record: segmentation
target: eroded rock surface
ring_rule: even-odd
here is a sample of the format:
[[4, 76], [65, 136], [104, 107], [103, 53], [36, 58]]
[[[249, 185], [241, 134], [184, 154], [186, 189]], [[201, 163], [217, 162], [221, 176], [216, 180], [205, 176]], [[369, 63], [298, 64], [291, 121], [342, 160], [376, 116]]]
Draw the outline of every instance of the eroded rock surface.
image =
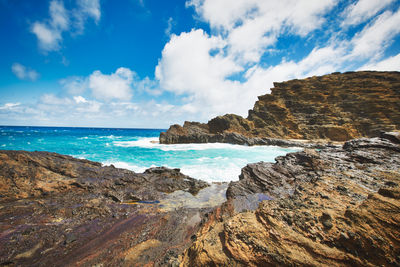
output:
[[174, 209], [170, 207], [166, 211], [158, 204], [168, 193], [181, 190], [195, 194], [201, 189], [207, 187], [207, 183], [189, 177], [180, 173], [179, 169], [155, 168], [150, 169], [141, 174], [111, 166], [102, 167], [100, 163], [47, 152], [0, 151], [0, 265], [5, 266], [138, 266], [153, 265], [158, 266], [173, 265], [177, 258], [192, 241], [192, 237], [197, 231], [204, 213], [210, 212], [211, 208], [184, 208]]
[[200, 230], [197, 239], [181, 259], [181, 266], [400, 266], [400, 144], [392, 140], [393, 134], [388, 133], [379, 138], [365, 138], [348, 141], [340, 148], [328, 148], [320, 150], [307, 150], [278, 157], [276, 163], [262, 163], [250, 164], [243, 169], [239, 181], [231, 183], [228, 190], [229, 201], [214, 212]]
[[246, 118], [231, 114], [217, 117], [205, 124], [193, 122], [185, 122], [184, 126], [172, 125], [167, 132], [160, 135], [160, 142], [165, 144], [178, 143], [193, 143], [220, 142], [253, 145], [274, 145], [280, 139], [293, 139], [345, 141], [355, 138], [364, 137], [377, 137], [381, 131], [389, 131], [400, 130], [400, 72], [363, 72], [338, 73], [299, 80], [293, 80], [274, 84], [270, 94], [260, 96]]

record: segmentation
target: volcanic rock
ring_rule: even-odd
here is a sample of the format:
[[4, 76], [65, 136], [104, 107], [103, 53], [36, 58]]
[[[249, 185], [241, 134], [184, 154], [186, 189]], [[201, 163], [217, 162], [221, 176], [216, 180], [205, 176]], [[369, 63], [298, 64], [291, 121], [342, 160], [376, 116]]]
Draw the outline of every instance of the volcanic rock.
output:
[[274, 84], [270, 94], [259, 96], [252, 110], [249, 110], [248, 117], [244, 118], [233, 114], [229, 114], [212, 119], [206, 124], [191, 122], [185, 122], [183, 126], [175, 125], [171, 126], [166, 133], [160, 133], [160, 143], [168, 144], [175, 143], [195, 143], [218, 142], [252, 145], [270, 145], [276, 139], [294, 139], [344, 141], [361, 137], [378, 137], [381, 131], [400, 131], [400, 72], [384, 72], [362, 71], [358, 72], [337, 73], [321, 76], [316, 76], [300, 80], [293, 80]]
[[[230, 200], [212, 214], [199, 231], [197, 238], [181, 259], [181, 266], [400, 266], [400, 236], [400, 144], [392, 141], [391, 134], [382, 134], [382, 138], [365, 138], [348, 141], [340, 148], [329, 147], [321, 150], [309, 150], [293, 153], [277, 158], [276, 163], [261, 163], [250, 164], [243, 168], [239, 181], [230, 183], [227, 194]], [[257, 205], [249, 209], [242, 209], [247, 202], [255, 201]]]
[[213, 208], [181, 208], [164, 210], [158, 203], [167, 197], [167, 193], [179, 190], [194, 193], [210, 185], [202, 181], [196, 180], [181, 173], [179, 169], [151, 168], [141, 174], [111, 166], [103, 166], [99, 163], [48, 152], [0, 151], [0, 266], [143, 266], [147, 265], [164, 266], [176, 262], [178, 255], [192, 243], [191, 238], [197, 231], [204, 215]]

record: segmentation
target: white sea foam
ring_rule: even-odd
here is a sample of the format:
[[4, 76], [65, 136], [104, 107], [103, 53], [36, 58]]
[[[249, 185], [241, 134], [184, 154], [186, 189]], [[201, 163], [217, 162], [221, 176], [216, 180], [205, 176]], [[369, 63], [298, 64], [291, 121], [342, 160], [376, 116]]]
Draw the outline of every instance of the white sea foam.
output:
[[212, 164], [212, 165], [207, 164], [195, 165], [188, 165], [181, 167], [181, 172], [191, 177], [209, 182], [224, 182], [237, 181], [239, 176], [241, 172], [242, 165], [238, 165], [234, 163], [229, 164], [219, 165]]
[[[112, 164], [117, 167], [132, 170], [136, 172], [142, 172], [150, 167], [154, 167], [156, 165], [148, 166], [148, 164], [154, 164], [171, 168], [180, 168], [182, 173], [194, 178], [204, 180], [208, 182], [226, 182], [238, 180], [242, 168], [248, 163], [262, 161], [273, 161], [276, 156], [285, 154], [285, 152], [294, 151], [299, 149], [292, 148], [287, 150], [283, 148], [275, 146], [246, 146], [221, 143], [189, 144], [169, 144], [171, 145], [160, 144], [156, 136], [151, 138], [141, 138], [137, 140], [112, 141], [112, 145], [116, 147], [127, 148], [134, 147], [152, 149], [164, 151], [167, 156], [163, 159], [155, 159], [151, 162], [142, 164], [133, 158], [127, 161], [104, 162], [108, 165]], [[190, 151], [197, 151], [196, 154], [190, 154]], [[188, 151], [190, 156], [186, 152], [181, 155], [180, 151], [184, 152]]]
[[127, 169], [138, 173], [142, 173], [143, 172], [147, 169], [152, 167], [156, 167], [155, 165], [147, 166], [139, 166], [129, 163], [121, 161], [107, 161], [102, 163], [104, 164], [102, 165], [108, 166], [113, 165], [117, 168]]
[[[200, 143], [178, 144], [160, 144], [157, 137], [150, 138], [141, 138], [137, 140], [131, 141], [113, 141], [113, 145], [119, 147], [139, 147], [153, 149], [159, 149], [165, 151], [178, 151], [201, 150], [221, 149], [240, 150], [252, 150], [263, 149], [267, 147], [267, 146], [249, 146], [231, 144], [223, 143]], [[281, 147], [274, 146], [268, 146], [270, 150], [279, 149]]]
[[[220, 165], [215, 163], [213, 164], [205, 164], [191, 165], [187, 165], [180, 167], [182, 173], [191, 177], [209, 182], [223, 182], [236, 181], [241, 172], [241, 168], [245, 165], [233, 163]], [[147, 169], [152, 167], [156, 167], [156, 165], [144, 166], [140, 166], [126, 162], [120, 161], [107, 161], [102, 163], [104, 166], [108, 166], [113, 165], [118, 168], [128, 169], [138, 173], [142, 173]], [[165, 167], [170, 168], [176, 168], [176, 166], [172, 166], [164, 165]]]
[[119, 136], [109, 135], [107, 136], [100, 136], [97, 138], [102, 139], [111, 139], [111, 140], [123, 138], [123, 136]]

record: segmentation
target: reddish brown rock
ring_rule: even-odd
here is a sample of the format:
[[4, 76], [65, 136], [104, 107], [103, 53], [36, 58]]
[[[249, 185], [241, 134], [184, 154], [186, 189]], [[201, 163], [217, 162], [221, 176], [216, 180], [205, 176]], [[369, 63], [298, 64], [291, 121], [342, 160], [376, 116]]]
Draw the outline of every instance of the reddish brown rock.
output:
[[228, 190], [229, 201], [212, 215], [199, 232], [197, 240], [186, 251], [181, 260], [181, 266], [396, 266], [400, 265], [400, 155], [400, 145], [388, 139], [374, 138], [348, 141], [342, 148], [329, 148], [319, 151], [311, 150], [289, 154], [278, 158], [275, 164], [261, 163], [251, 164], [243, 168], [240, 181], [231, 183]]
[[[300, 139], [313, 140], [322, 139], [336, 141], [345, 141], [354, 138], [379, 136], [380, 131], [400, 131], [400, 72], [371, 72], [363, 71], [361, 72], [335, 73], [322, 76], [316, 76], [300, 80], [293, 80], [274, 84], [270, 94], [259, 96], [253, 108], [246, 119], [236, 115], [230, 114], [216, 117], [205, 124], [190, 122], [185, 122], [183, 127], [177, 125], [171, 126], [167, 132], [160, 135], [160, 142], [165, 144], [174, 143], [187, 143], [222, 142], [253, 145], [253, 144], [264, 145], [272, 138], [285, 139]], [[232, 133], [237, 134], [232, 139]]]
[[168, 193], [180, 190], [195, 194], [201, 189], [207, 187], [207, 183], [194, 179], [180, 173], [179, 169], [153, 168], [141, 174], [111, 166], [102, 167], [100, 163], [47, 152], [0, 151], [0, 266], [143, 266], [148, 265], [163, 266], [176, 263], [177, 258], [192, 242], [192, 236], [197, 232], [203, 215], [213, 209], [205, 205], [201, 208], [169, 207], [165, 209], [159, 202], [166, 198]]

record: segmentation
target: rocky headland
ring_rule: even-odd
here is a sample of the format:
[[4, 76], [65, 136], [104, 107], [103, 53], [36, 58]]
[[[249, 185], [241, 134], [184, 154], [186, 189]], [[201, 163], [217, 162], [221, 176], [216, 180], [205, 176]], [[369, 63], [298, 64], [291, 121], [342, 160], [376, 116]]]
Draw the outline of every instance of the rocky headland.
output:
[[[238, 181], [223, 185], [211, 185], [182, 174], [179, 169], [154, 168], [138, 173], [50, 152], [0, 151], [0, 266], [400, 266], [400, 90], [400, 72], [352, 72], [277, 83], [271, 93], [260, 97], [246, 119], [239, 116], [230, 114], [212, 119], [206, 124], [187, 121], [184, 126], [174, 125], [159, 137], [161, 143], [192, 143], [223, 142], [248, 145], [272, 145], [305, 147], [303, 151], [288, 154], [277, 158], [275, 163], [257, 162], [243, 167]], [[204, 195], [214, 195], [226, 191], [226, 197], [209, 203], [202, 200]]]
[[346, 141], [354, 138], [379, 136], [380, 131], [392, 131], [400, 129], [400, 72], [381, 72], [363, 71], [360, 72], [335, 73], [298, 80], [293, 80], [274, 84], [270, 94], [260, 96], [246, 118], [233, 114], [229, 114], [211, 119], [208, 123], [185, 122], [183, 126], [173, 125], [164, 133], [160, 134], [160, 142], [165, 144], [180, 143], [196, 143], [219, 142], [252, 145], [266, 145], [301, 146], [305, 143], [298, 140]]

